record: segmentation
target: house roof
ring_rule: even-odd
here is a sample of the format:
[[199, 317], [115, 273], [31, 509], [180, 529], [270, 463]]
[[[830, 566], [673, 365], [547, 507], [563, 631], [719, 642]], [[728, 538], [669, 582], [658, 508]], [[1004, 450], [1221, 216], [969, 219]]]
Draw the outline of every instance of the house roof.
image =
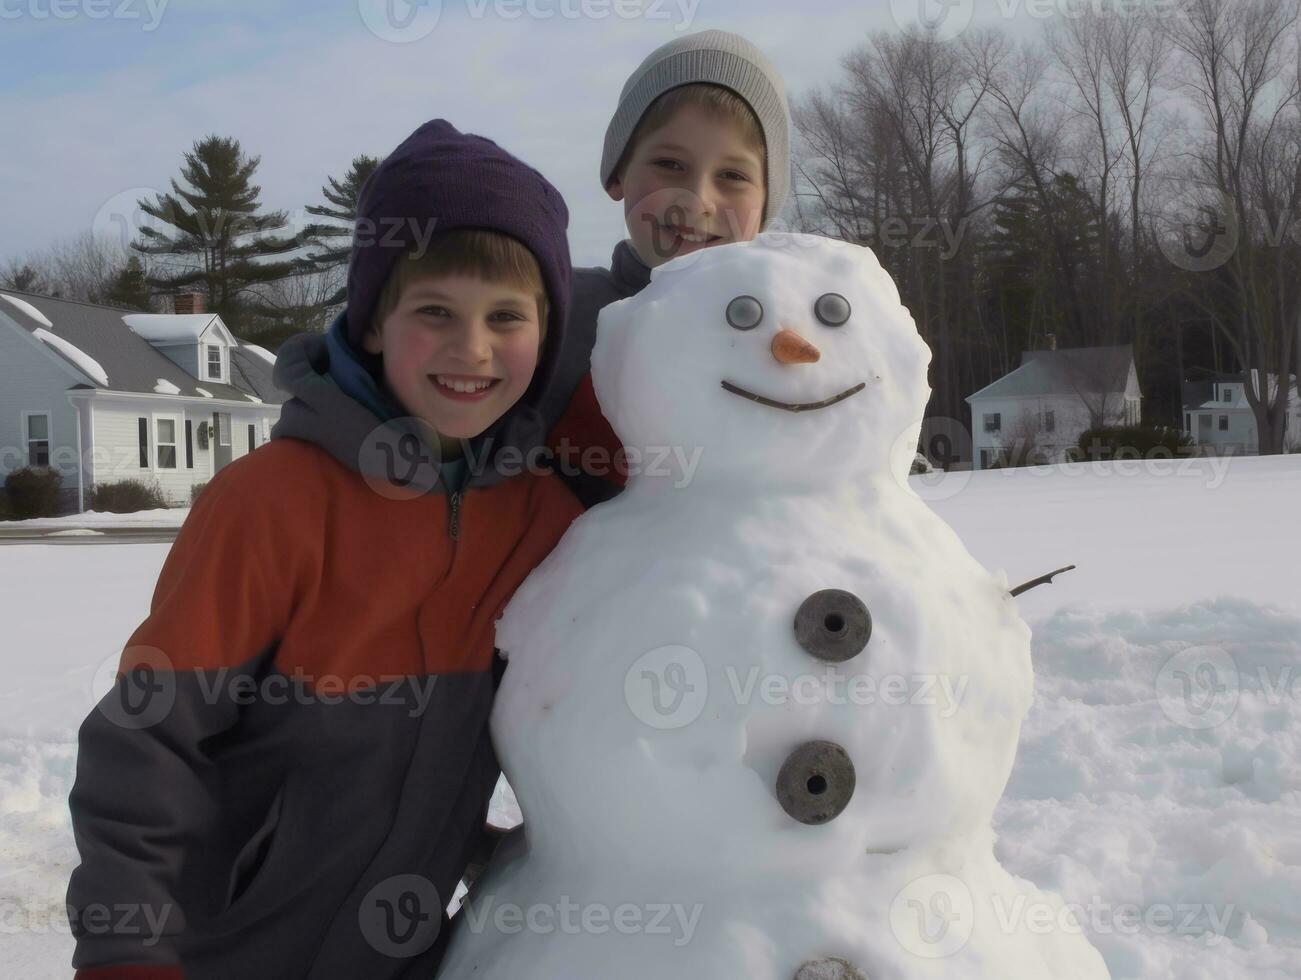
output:
[[1031, 351], [1023, 351], [1021, 366], [965, 399], [1050, 395], [1093, 394], [1126, 391], [1133, 360], [1132, 345]]
[[198, 314], [174, 314], [166, 315], [130, 313], [121, 317], [130, 329], [152, 343], [165, 345], [170, 344], [187, 344], [196, 343], [207, 328], [215, 322], [220, 323], [218, 316], [212, 313]]
[[[20, 299], [19, 305], [11, 302], [0, 305], [0, 310], [33, 334], [41, 327], [101, 366], [109, 383], [106, 390], [141, 393], [170, 393], [175, 386], [180, 396], [203, 397], [200, 387], [217, 399], [282, 404], [286, 396], [271, 382], [272, 365], [260, 354], [243, 345], [230, 348], [230, 384], [196, 379], [129, 327], [124, 318], [137, 315], [118, 309], [2, 288], [0, 295]], [[67, 351], [47, 342], [48, 346], [84, 374], [86, 370]], [[32, 307], [45, 323], [22, 308], [23, 304]], [[213, 314], [196, 315], [206, 323], [215, 319]], [[71, 387], [102, 387], [97, 378], [90, 379], [94, 384]]]

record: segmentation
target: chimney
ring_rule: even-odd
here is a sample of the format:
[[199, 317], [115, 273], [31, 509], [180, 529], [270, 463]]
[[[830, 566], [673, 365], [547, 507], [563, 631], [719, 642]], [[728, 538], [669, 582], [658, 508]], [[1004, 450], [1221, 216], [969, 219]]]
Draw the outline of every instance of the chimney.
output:
[[1054, 333], [1048, 333], [1045, 338], [1046, 350], [1051, 351], [1056, 351], [1056, 337]]
[[174, 313], [179, 315], [188, 314], [200, 314], [204, 312], [204, 298], [202, 293], [194, 292], [178, 293], [173, 296]]

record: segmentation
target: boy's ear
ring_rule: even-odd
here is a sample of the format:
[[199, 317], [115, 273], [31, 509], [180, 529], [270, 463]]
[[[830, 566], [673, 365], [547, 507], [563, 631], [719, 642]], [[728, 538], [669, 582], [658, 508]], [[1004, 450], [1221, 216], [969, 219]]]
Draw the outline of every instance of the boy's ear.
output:
[[621, 180], [617, 177], [612, 177], [610, 181], [606, 186], [606, 191], [608, 195], [615, 202], [623, 200], [624, 194]]
[[362, 338], [362, 343], [363, 349], [372, 354], [382, 354], [382, 335], [379, 329], [372, 323], [365, 332]]

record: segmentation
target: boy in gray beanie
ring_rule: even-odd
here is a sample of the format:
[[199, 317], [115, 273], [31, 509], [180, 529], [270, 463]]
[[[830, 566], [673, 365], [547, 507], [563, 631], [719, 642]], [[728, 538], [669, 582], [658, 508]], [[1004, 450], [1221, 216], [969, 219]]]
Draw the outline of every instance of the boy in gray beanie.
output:
[[626, 478], [620, 443], [600, 411], [588, 374], [599, 309], [638, 292], [649, 283], [651, 270], [678, 256], [710, 246], [751, 239], [770, 226], [783, 207], [790, 185], [789, 113], [782, 78], [763, 53], [746, 39], [727, 31], [709, 30], [678, 38], [653, 51], [626, 81], [606, 133], [600, 167], [601, 184], [613, 200], [622, 202], [629, 236], [615, 247], [610, 268], [575, 269], [571, 310], [552, 400], [543, 414], [556, 423], [549, 438], [575, 491], [587, 506], [614, 495]]

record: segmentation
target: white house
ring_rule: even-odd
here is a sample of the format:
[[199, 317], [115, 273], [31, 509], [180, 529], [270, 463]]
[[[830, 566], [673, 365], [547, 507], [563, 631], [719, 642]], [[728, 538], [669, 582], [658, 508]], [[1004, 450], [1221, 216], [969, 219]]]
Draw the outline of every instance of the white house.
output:
[[[1198, 446], [1206, 447], [1217, 455], [1259, 453], [1258, 423], [1247, 399], [1243, 375], [1220, 375], [1201, 382], [1183, 382], [1184, 430]], [[1291, 376], [1291, 384], [1284, 447], [1301, 449], [1301, 399], [1295, 377]], [[1272, 398], [1278, 390], [1277, 375], [1269, 376], [1269, 394]], [[1253, 390], [1260, 392], [1258, 372], [1254, 368], [1250, 374]]]
[[1005, 458], [1010, 447], [1020, 440], [1032, 441], [1048, 462], [1064, 462], [1068, 451], [1077, 446], [1080, 435], [1098, 421], [1107, 426], [1138, 425], [1141, 421], [1141, 395], [1131, 345], [1057, 350], [1050, 341], [1050, 350], [1023, 351], [1020, 367], [965, 399], [972, 410], [973, 469], [984, 469]]
[[68, 505], [84, 511], [93, 485], [131, 478], [157, 483], [173, 503], [189, 504], [191, 486], [207, 481], [219, 468], [267, 441], [285, 396], [272, 385], [273, 355], [259, 347], [239, 342], [215, 313], [142, 314], [0, 288], [0, 482], [11, 470], [30, 465], [49, 465], [61, 471]]

